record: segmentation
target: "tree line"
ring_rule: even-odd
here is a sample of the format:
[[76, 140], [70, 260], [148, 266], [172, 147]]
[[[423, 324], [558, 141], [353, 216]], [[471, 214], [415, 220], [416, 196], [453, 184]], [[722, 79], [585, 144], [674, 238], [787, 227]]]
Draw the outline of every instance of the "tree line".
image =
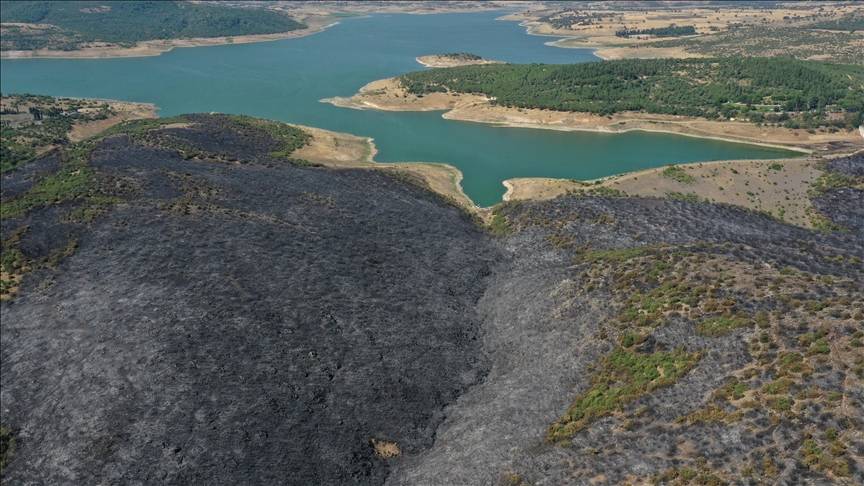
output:
[[[524, 65], [504, 64], [433, 69], [402, 75], [400, 80], [410, 93], [417, 95], [446, 91], [483, 94], [492, 98], [494, 103], [505, 106], [584, 112], [606, 115], [626, 111], [717, 118], [737, 118], [760, 122], [772, 122], [809, 127], [832, 125], [851, 127], [860, 125], [864, 105], [864, 67], [782, 58], [718, 58], [714, 59], [638, 59], [562, 65], [528, 64]], [[840, 113], [839, 118], [828, 113]]]
[[626, 28], [616, 31], [615, 35], [619, 37], [623, 37], [627, 38], [636, 35], [652, 35], [656, 37], [674, 37], [690, 35], [695, 35], [696, 33], [695, 27], [691, 25], [679, 26], [672, 24], [670, 26], [664, 27], [641, 29], [632, 29]]

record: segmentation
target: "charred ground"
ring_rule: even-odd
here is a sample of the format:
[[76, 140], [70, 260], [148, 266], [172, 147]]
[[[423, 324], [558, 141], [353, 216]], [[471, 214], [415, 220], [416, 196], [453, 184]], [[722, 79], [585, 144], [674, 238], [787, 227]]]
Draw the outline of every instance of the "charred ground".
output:
[[[475, 306], [496, 251], [468, 216], [422, 189], [374, 171], [335, 171], [311, 167], [276, 155], [285, 145], [252, 120], [215, 116], [189, 116], [181, 119], [129, 125], [91, 147], [85, 162], [73, 170], [89, 173], [90, 180], [74, 199], [53, 199], [3, 220], [3, 242], [30, 268], [13, 300], [3, 303], [2, 378], [3, 425], [15, 432], [16, 451], [4, 473], [4, 483], [274, 484], [380, 484], [387, 474], [386, 460], [375, 456], [371, 440], [395, 442], [405, 455], [430, 446], [444, 408], [485, 372]], [[4, 174], [3, 185], [16, 195], [7, 205], [33, 192], [32, 174], [79, 162], [47, 158], [26, 171]]]
[[825, 223], [823, 231], [804, 230], [747, 210], [709, 203], [587, 195], [500, 206], [487, 233], [462, 211], [414, 184], [376, 171], [325, 169], [290, 157], [307, 135], [293, 127], [241, 117], [192, 115], [125, 125], [104, 137], [44, 156], [3, 175], [2, 433], [4, 483], [321, 484], [480, 484], [689, 483], [832, 481], [853, 484], [864, 479], [862, 423], [864, 240], [860, 231], [862, 156], [826, 162], [831, 173], [811, 196]]

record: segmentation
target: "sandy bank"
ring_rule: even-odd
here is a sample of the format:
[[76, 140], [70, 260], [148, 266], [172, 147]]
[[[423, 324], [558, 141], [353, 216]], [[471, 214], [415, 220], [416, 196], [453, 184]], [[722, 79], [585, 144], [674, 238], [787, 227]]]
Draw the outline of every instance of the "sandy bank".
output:
[[503, 63], [502, 61], [483, 59], [467, 59], [455, 58], [450, 56], [440, 55], [427, 55], [414, 58], [418, 63], [429, 68], [443, 68], [464, 66], [471, 65], [478, 65], [499, 64]]
[[642, 59], [676, 58], [680, 59], [691, 58], [709, 57], [702, 54], [687, 51], [684, 47], [660, 47], [633, 45], [625, 46], [607, 46], [588, 43], [581, 39], [563, 38], [545, 44], [553, 47], [582, 49], [587, 48], [594, 49], [593, 54], [597, 57], [604, 60], [616, 60], [637, 58]]
[[296, 125], [312, 135], [312, 140], [308, 145], [294, 152], [294, 157], [334, 168], [361, 168], [396, 172], [424, 185], [430, 190], [448, 199], [454, 203], [479, 216], [484, 217], [488, 211], [477, 206], [463, 191], [461, 186], [462, 172], [449, 164], [420, 162], [401, 163], [390, 163], [376, 162], [374, 158], [377, 150], [372, 139], [349, 134], [330, 131], [308, 126]]
[[108, 43], [93, 43], [80, 49], [67, 51], [61, 50], [42, 49], [22, 51], [18, 50], [8, 50], [0, 51], [0, 58], [7, 59], [40, 58], [75, 59], [93, 59], [139, 57], [157, 56], [179, 47], [197, 47], [274, 41], [307, 36], [320, 32], [339, 23], [331, 21], [307, 22], [308, 28], [304, 29], [280, 33], [237, 36], [211, 37], [182, 39], [156, 40], [140, 42], [131, 47], [126, 47]]
[[605, 133], [623, 133], [636, 130], [752, 144], [805, 152], [833, 153], [850, 152], [864, 148], [864, 139], [855, 131], [809, 133], [807, 130], [778, 127], [758, 126], [747, 122], [717, 121], [689, 117], [628, 112], [605, 116], [587, 113], [504, 107], [494, 105], [484, 96], [471, 94], [433, 93], [420, 97], [407, 92], [396, 77], [369, 83], [351, 98], [340, 97], [321, 100], [342, 107], [358, 109], [373, 109], [389, 111], [446, 111], [442, 116], [447, 119], [515, 127], [549, 129], [565, 131], [587, 131]]

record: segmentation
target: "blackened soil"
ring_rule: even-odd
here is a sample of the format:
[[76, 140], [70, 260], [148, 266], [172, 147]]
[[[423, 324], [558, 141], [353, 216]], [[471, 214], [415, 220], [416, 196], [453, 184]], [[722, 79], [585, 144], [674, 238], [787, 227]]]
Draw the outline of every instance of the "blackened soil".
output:
[[813, 204], [819, 212], [825, 215], [834, 223], [846, 229], [859, 235], [864, 235], [864, 190], [849, 187], [845, 188], [831, 189], [824, 194], [813, 199]]
[[[813, 199], [813, 203], [818, 211], [839, 226], [859, 235], [864, 235], [864, 190], [848, 187], [831, 188], [823, 194]], [[836, 173], [859, 180], [864, 177], [864, 151], [848, 156], [829, 160], [826, 165], [827, 171]]]
[[[4, 473], [3, 484], [322, 484], [465, 485], [670, 483], [696, 473], [703, 484], [861, 484], [864, 362], [864, 282], [861, 190], [834, 186], [813, 200], [818, 211], [844, 230], [819, 232], [791, 226], [764, 215], [726, 205], [643, 198], [570, 197], [500, 207], [508, 235], [494, 241], [464, 214], [421, 188], [378, 172], [299, 167], [272, 155], [282, 147], [262, 130], [224, 116], [191, 116], [192, 127], [130, 132], [100, 141], [88, 159], [100, 197], [120, 202], [76, 216], [82, 201], [54, 204], [2, 222], [3, 241], [13, 243], [34, 266], [14, 301], [2, 303], [2, 424], [16, 436], [16, 451]], [[639, 355], [680, 348], [700, 355], [698, 363], [681, 379], [626, 402], [576, 431], [565, 446], [548, 443], [545, 432], [593, 382], [599, 363], [631, 333], [645, 336], [631, 351]], [[3, 200], [27, 190], [40, 174], [65, 162], [46, 158], [3, 177]], [[708, 319], [735, 316], [745, 324], [712, 336], [699, 330]], [[854, 157], [827, 162], [829, 171], [859, 177], [863, 160]], [[372, 439], [399, 444], [398, 458], [376, 455]], [[739, 399], [726, 389], [741, 386]]]
[[[406, 455], [430, 446], [444, 407], [484, 375], [475, 307], [497, 251], [469, 217], [426, 191], [376, 172], [296, 167], [267, 155], [277, 146], [260, 133], [234, 129], [226, 117], [197, 116], [191, 129], [163, 129], [138, 138], [121, 135], [102, 141], [91, 154], [90, 166], [121, 195], [122, 202], [90, 223], [70, 223], [63, 217], [70, 204], [32, 211], [26, 218], [4, 221], [3, 236], [25, 227], [19, 246], [29, 259], [42, 258], [74, 241], [77, 245], [55, 270], [42, 269], [28, 276], [17, 299], [2, 306], [2, 423], [16, 433], [16, 452], [3, 475], [6, 484], [381, 484], [388, 473], [387, 460], [375, 456], [370, 439], [394, 441]], [[215, 155], [198, 160], [184, 160], [175, 149], [161, 145], [167, 138]], [[32, 175], [17, 171], [4, 180], [4, 191], [23, 185]]]
[[827, 164], [828, 171], [837, 172], [846, 175], [860, 177], [864, 176], [864, 152], [858, 152], [858, 153], [843, 157], [830, 160]]

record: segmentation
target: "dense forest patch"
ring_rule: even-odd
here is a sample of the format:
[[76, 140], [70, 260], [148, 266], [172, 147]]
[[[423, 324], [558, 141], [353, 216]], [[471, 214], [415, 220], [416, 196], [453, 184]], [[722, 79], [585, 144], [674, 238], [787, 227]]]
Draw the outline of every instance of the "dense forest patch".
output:
[[69, 50], [88, 42], [105, 42], [127, 45], [146, 40], [230, 36], [277, 33], [305, 28], [305, 25], [285, 15], [265, 9], [247, 9], [169, 1], [3, 1], [0, 19], [4, 23], [46, 24], [54, 27], [29, 28], [18, 26], [4, 27], [2, 50], [28, 50], [46, 48]]
[[814, 29], [819, 29], [845, 31], [854, 32], [864, 30], [864, 12], [853, 12], [835, 20], [823, 21], [808, 25], [809, 28]]
[[690, 25], [684, 25], [680, 26], [673, 24], [666, 27], [661, 27], [642, 29], [637, 29], [625, 28], [615, 32], [615, 35], [619, 37], [628, 37], [642, 35], [648, 35], [656, 37], [674, 37], [692, 35], [696, 35], [696, 30], [694, 26]]
[[567, 65], [515, 64], [434, 69], [406, 74], [398, 79], [414, 95], [446, 91], [486, 94], [498, 105], [607, 114], [628, 111], [727, 119], [742, 118], [761, 123], [781, 123], [793, 128], [800, 127], [830, 126], [852, 128], [861, 124], [864, 107], [864, 67], [833, 64], [784, 58], [669, 59], [627, 60]]

